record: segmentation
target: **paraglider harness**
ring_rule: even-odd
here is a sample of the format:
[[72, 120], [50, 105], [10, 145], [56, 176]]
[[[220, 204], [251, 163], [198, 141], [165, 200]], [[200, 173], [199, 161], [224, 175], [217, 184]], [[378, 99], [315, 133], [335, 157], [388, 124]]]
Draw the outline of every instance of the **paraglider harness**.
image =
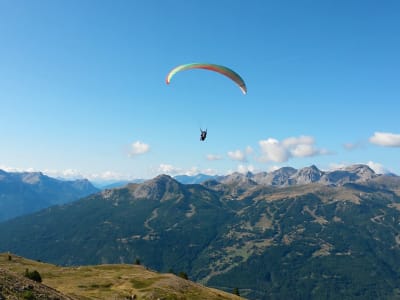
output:
[[200, 139], [200, 141], [204, 141], [206, 139], [207, 133], [207, 128], [204, 132], [200, 127], [201, 134]]

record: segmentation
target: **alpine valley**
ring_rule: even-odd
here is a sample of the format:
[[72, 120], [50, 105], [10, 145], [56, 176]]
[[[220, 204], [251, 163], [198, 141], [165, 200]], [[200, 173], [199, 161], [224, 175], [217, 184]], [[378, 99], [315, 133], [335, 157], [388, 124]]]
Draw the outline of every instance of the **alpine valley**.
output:
[[67, 204], [51, 207], [36, 213], [0, 223], [0, 252], [10, 252], [33, 259], [68, 266], [118, 263], [125, 264], [140, 260], [146, 267], [162, 272], [185, 272], [190, 279], [208, 286], [231, 292], [235, 287], [247, 299], [400, 299], [400, 177], [392, 174], [380, 176], [365, 165], [354, 165], [344, 169], [326, 172], [312, 166], [298, 170], [288, 167], [270, 173], [246, 174], [237, 173], [208, 179], [200, 184], [184, 184], [167, 175], [161, 175], [142, 183], [132, 183], [120, 188], [108, 189]]

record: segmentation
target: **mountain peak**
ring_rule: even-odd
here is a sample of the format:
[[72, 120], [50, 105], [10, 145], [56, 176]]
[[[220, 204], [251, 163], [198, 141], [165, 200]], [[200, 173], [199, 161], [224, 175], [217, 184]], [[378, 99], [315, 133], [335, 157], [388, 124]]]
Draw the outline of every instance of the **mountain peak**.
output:
[[308, 168], [318, 171], [320, 171], [317, 166], [313, 165], [312, 165], [309, 167]]
[[290, 180], [295, 184], [307, 184], [319, 181], [323, 174], [323, 172], [318, 169], [315, 165], [311, 165], [310, 167], [306, 167], [299, 170], [291, 176]]
[[249, 173], [244, 174], [237, 172], [235, 172], [229, 175], [225, 176], [224, 176], [219, 180], [221, 183], [228, 184], [234, 184], [244, 186], [242, 185], [251, 186], [258, 184], [253, 180], [252, 179], [252, 174], [248, 172]]
[[360, 164], [355, 164], [353, 165], [348, 166], [344, 169], [347, 171], [354, 172], [359, 174], [364, 173], [372, 174], [376, 174], [368, 165]]
[[150, 180], [153, 181], [166, 182], [173, 181], [177, 181], [174, 179], [169, 175], [163, 174], [161, 174], [157, 176]]
[[133, 195], [135, 198], [139, 198], [152, 200], [165, 201], [177, 197], [177, 194], [181, 194], [182, 185], [178, 181], [174, 179], [169, 175], [161, 174], [152, 179], [151, 179], [140, 184], [134, 185], [133, 191]]

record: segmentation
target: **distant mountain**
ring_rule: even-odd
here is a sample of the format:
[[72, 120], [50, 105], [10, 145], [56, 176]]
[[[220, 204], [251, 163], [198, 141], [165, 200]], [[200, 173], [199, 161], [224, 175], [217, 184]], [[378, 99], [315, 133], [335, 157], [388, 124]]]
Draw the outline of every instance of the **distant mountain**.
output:
[[128, 184], [133, 183], [141, 183], [145, 181], [144, 179], [135, 179], [131, 180], [126, 180], [116, 181], [96, 182], [92, 182], [94, 186], [102, 190], [106, 189], [110, 189], [115, 188], [122, 187]]
[[204, 174], [199, 174], [191, 176], [187, 175], [178, 175], [173, 177], [174, 179], [183, 184], [198, 184], [202, 183], [207, 180], [213, 179], [217, 176], [213, 176]]
[[258, 185], [255, 181], [251, 179], [254, 175], [249, 172], [247, 174], [243, 174], [236, 172], [229, 175], [216, 177], [215, 180], [210, 180], [203, 183], [203, 185], [215, 191], [218, 191], [230, 196], [233, 199], [244, 193], [246, 191], [250, 190]]
[[287, 168], [266, 174], [232, 174], [227, 177], [208, 180], [201, 184], [182, 184], [167, 175], [162, 175], [139, 184], [130, 184], [122, 188], [106, 190], [75, 202], [45, 210], [0, 224], [0, 252], [10, 251], [28, 257], [63, 265], [77, 265], [132, 262], [137, 258], [148, 267], [163, 272], [170, 270], [183, 271], [192, 279], [206, 285], [228, 291], [238, 287], [242, 296], [253, 299], [400, 299], [400, 289], [400, 177], [374, 174], [367, 166], [351, 166], [337, 173], [320, 171], [313, 166], [299, 170]]
[[282, 186], [286, 186], [290, 185], [290, 181], [289, 179], [295, 174], [297, 170], [291, 167], [284, 167], [269, 173], [265, 172], [252, 176], [256, 182], [263, 185]]
[[[201, 174], [191, 175], [177, 175], [172, 178], [183, 184], [200, 184], [210, 180], [216, 180], [222, 183], [234, 182], [234, 181], [243, 185], [246, 181], [268, 186], [286, 186], [306, 184], [317, 182], [328, 185], [342, 185], [351, 182], [360, 182], [365, 181], [377, 176], [374, 171], [365, 165], [355, 165], [349, 166], [343, 169], [325, 172], [320, 170], [314, 165], [297, 170], [291, 167], [284, 167], [268, 173], [267, 172], [253, 173], [249, 172], [245, 174], [235, 172], [231, 174], [222, 176]], [[101, 189], [107, 189], [125, 186], [130, 183], [141, 183], [145, 181], [144, 179], [129, 180], [104, 183], [94, 183], [94, 185]], [[394, 173], [390, 175], [396, 176]]]
[[244, 183], [244, 181], [256, 183], [261, 185], [282, 187], [307, 184], [314, 183], [318, 183], [326, 185], [334, 185], [341, 186], [347, 183], [354, 183], [365, 182], [379, 176], [371, 169], [365, 165], [353, 165], [340, 170], [328, 171], [322, 171], [313, 165], [312, 166], [303, 168], [299, 170], [291, 167], [284, 167], [269, 173], [265, 172], [254, 174], [250, 173], [244, 174], [235, 173], [224, 176], [215, 177], [216, 180], [222, 183], [227, 183], [231, 181]]
[[324, 173], [317, 168], [317, 167], [313, 165], [310, 167], [303, 168], [295, 172], [291, 177], [290, 175], [289, 183], [293, 185], [294, 184], [307, 184], [317, 182], [319, 182]]
[[87, 180], [64, 181], [49, 177], [39, 172], [6, 172], [0, 169], [0, 222], [18, 216], [31, 213], [50, 206], [62, 204], [73, 201], [99, 191]]
[[356, 182], [365, 182], [371, 179], [379, 176], [371, 169], [365, 165], [353, 165], [355, 166], [350, 166], [341, 170], [336, 170], [329, 172], [327, 172], [322, 176], [321, 181], [322, 183], [336, 185], [342, 185], [347, 183]]

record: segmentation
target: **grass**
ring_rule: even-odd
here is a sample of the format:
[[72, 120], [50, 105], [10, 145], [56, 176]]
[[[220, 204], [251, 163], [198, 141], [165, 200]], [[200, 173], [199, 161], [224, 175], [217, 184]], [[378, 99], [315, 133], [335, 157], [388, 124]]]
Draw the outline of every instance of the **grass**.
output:
[[33, 270], [37, 270], [41, 276], [44, 284], [55, 289], [72, 298], [77, 299], [124, 299], [128, 296], [136, 295], [136, 299], [140, 300], [149, 299], [152, 297], [166, 299], [193, 300], [202, 299], [242, 299], [234, 295], [206, 287], [178, 277], [172, 274], [161, 274], [153, 271], [147, 270], [144, 266], [123, 264], [70, 267], [61, 267], [41, 262], [31, 260], [11, 254], [11, 260], [9, 260], [9, 254], [4, 253], [0, 255], [0, 267], [14, 272], [23, 275], [26, 269]]

